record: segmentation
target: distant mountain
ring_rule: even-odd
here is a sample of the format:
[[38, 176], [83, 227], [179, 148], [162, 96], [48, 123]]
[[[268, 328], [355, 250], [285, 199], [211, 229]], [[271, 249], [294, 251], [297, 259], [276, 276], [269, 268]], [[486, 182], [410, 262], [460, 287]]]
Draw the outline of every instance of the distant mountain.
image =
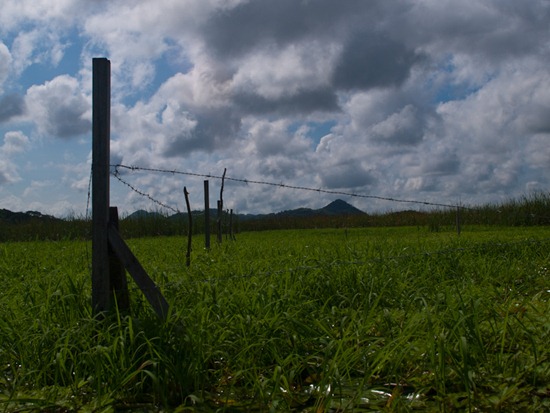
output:
[[31, 221], [55, 221], [59, 219], [49, 215], [45, 215], [37, 211], [15, 212], [5, 209], [0, 209], [0, 223], [15, 224], [25, 223]]
[[361, 215], [365, 215], [366, 213], [358, 209], [346, 202], [340, 199], [337, 199], [324, 207], [319, 209], [299, 208], [291, 210], [287, 210], [276, 213], [255, 215], [239, 215], [239, 218], [247, 220], [268, 218], [287, 217], [294, 217], [298, 218], [301, 217], [324, 216], [338, 216]]
[[158, 212], [151, 212], [143, 210], [138, 210], [124, 218], [127, 219], [145, 219], [157, 217], [164, 217], [166, 216]]
[[[338, 216], [361, 215], [366, 213], [356, 208], [343, 200], [338, 199], [320, 209], [300, 208], [267, 214], [235, 214], [235, 216], [242, 220], [252, 220], [268, 218], [289, 217], [294, 217], [298, 218], [302, 217], [323, 216]], [[31, 221], [60, 221], [61, 219], [35, 211], [15, 212], [5, 209], [0, 209], [0, 223], [11, 224], [16, 224], [25, 223]], [[125, 219], [173, 218], [177, 219], [185, 218], [188, 214], [183, 212], [169, 216], [163, 214], [159, 212], [151, 212], [143, 210], [138, 210], [125, 217]], [[217, 213], [217, 209], [210, 209], [210, 216], [212, 220], [216, 219]], [[197, 216], [204, 215], [204, 211], [192, 211], [193, 216]]]
[[326, 206], [318, 210], [321, 214], [328, 215], [363, 215], [366, 213], [344, 201], [340, 199], [337, 199]]

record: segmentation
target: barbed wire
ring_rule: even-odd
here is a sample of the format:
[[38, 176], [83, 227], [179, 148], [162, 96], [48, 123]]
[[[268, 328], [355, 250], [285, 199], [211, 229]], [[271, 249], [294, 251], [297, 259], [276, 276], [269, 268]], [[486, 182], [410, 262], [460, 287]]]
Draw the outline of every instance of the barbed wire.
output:
[[[414, 200], [408, 200], [389, 197], [353, 193], [342, 191], [337, 191], [319, 188], [315, 188], [263, 181], [229, 177], [227, 176], [224, 177], [210, 174], [205, 174], [155, 168], [150, 168], [135, 166], [130, 166], [122, 164], [110, 165], [115, 170], [114, 175], [120, 180], [135, 191], [141, 193], [119, 178], [119, 168], [126, 169], [133, 171], [142, 171], [160, 173], [167, 173], [175, 175], [185, 175], [205, 178], [220, 179], [248, 184], [254, 184], [271, 186], [297, 190], [309, 191], [313, 192], [367, 199], [373, 199], [394, 202], [416, 204], [449, 208], [455, 208], [460, 207], [461, 209], [472, 210], [472, 208], [456, 205]], [[151, 197], [145, 194], [144, 196]]]
[[179, 214], [181, 211], [178, 209], [171, 206], [154, 198], [154, 197], [149, 194], [139, 190], [131, 184], [120, 177], [119, 171], [115, 167], [115, 171], [112, 175], [123, 184], [125, 185], [138, 194], [149, 199], [151, 201], [164, 208], [172, 211]]

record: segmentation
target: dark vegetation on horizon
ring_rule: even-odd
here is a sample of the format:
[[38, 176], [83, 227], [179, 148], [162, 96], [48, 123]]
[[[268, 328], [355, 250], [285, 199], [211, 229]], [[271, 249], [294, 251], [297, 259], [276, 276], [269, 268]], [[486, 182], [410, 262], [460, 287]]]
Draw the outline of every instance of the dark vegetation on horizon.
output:
[[[233, 221], [234, 232], [292, 229], [336, 228], [414, 226], [432, 231], [456, 230], [457, 209], [434, 209], [430, 211], [405, 210], [371, 214], [363, 213], [345, 202], [338, 200], [317, 211], [305, 208], [266, 215], [235, 215]], [[0, 209], [0, 242], [15, 241], [84, 239], [91, 239], [91, 219], [76, 216], [60, 219], [33, 211], [15, 213], [4, 209]], [[478, 207], [466, 207], [460, 209], [460, 218], [463, 229], [470, 225], [507, 226], [531, 226], [550, 225], [550, 193], [538, 193], [498, 204], [489, 204]], [[170, 215], [157, 211], [140, 211], [127, 217], [121, 217], [120, 230], [125, 238], [160, 236], [188, 235], [187, 213]], [[194, 211], [192, 234], [204, 234], [204, 211]], [[212, 235], [216, 233], [216, 211], [212, 210], [210, 215]], [[330, 206], [340, 202], [353, 209], [330, 210]], [[229, 215], [224, 213], [224, 228], [228, 231]]]

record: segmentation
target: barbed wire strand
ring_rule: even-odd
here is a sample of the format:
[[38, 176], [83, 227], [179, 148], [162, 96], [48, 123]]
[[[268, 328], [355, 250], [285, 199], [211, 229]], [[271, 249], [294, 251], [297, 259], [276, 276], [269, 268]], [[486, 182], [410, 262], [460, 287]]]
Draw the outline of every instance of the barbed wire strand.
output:
[[[225, 176], [225, 180], [249, 184], [254, 184], [272, 186], [290, 189], [308, 191], [327, 194], [353, 197], [358, 198], [373, 199], [393, 202], [417, 204], [429, 206], [435, 206], [447, 208], [455, 208], [459, 207], [467, 210], [474, 209], [462, 206], [424, 201], [399, 199], [397, 198], [360, 194], [341, 191], [337, 191], [319, 188], [315, 188], [263, 181], [229, 177]], [[135, 166], [131, 166], [120, 164], [111, 165], [115, 170], [114, 174], [120, 181], [119, 172], [119, 168], [134, 171], [142, 171], [160, 173], [167, 173], [175, 175], [183, 175], [216, 179], [221, 179], [224, 177], [215, 175], [180, 171], [176, 170], [170, 170], [155, 168], [150, 168]]]
[[125, 185], [138, 194], [149, 199], [151, 201], [162, 207], [170, 210], [174, 212], [179, 214], [181, 211], [178, 209], [171, 206], [154, 198], [154, 197], [149, 194], [139, 190], [129, 183], [120, 177], [120, 175], [116, 169], [113, 175], [116, 179], [117, 179], [123, 184]]

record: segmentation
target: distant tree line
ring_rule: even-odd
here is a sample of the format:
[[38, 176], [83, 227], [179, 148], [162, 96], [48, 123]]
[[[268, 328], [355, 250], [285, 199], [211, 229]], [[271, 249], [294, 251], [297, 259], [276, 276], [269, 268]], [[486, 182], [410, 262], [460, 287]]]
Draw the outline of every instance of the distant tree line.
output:
[[[380, 227], [403, 226], [423, 227], [430, 231], [454, 230], [456, 223], [456, 209], [449, 208], [426, 211], [404, 210], [373, 214], [290, 216], [270, 215], [255, 219], [243, 219], [235, 216], [233, 220], [233, 232], [293, 229]], [[460, 219], [465, 229], [469, 225], [510, 226], [531, 226], [550, 225], [550, 193], [537, 193], [498, 204], [489, 204], [478, 207], [460, 207]], [[30, 211], [27, 215], [18, 215], [18, 219], [9, 219], [8, 211], [0, 209], [0, 242], [14, 241], [91, 239], [91, 221], [83, 217], [72, 217], [60, 219]], [[194, 235], [204, 233], [204, 211], [193, 212], [193, 228], [188, 228], [187, 214], [182, 213], [170, 216], [156, 211], [136, 217], [128, 217], [120, 219], [120, 232], [124, 238], [187, 235], [190, 230]], [[228, 217], [224, 215], [222, 222], [222, 232], [229, 234]], [[216, 221], [214, 217], [211, 222], [211, 234], [217, 234]]]

